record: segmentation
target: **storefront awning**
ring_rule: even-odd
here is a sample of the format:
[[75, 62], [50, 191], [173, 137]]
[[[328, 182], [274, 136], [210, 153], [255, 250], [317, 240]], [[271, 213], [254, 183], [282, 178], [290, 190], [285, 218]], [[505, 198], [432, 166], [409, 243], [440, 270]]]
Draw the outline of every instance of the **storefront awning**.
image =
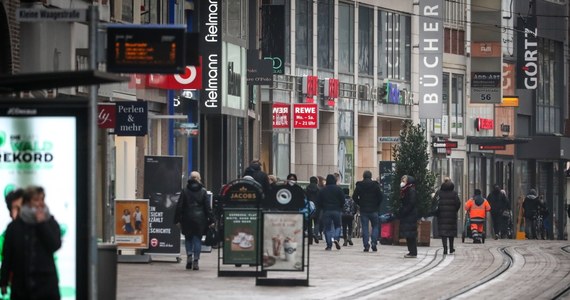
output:
[[101, 84], [121, 82], [130, 80], [130, 78], [111, 73], [89, 70], [82, 71], [49, 72], [35, 73], [31, 73], [8, 75], [4, 75], [0, 76], [0, 93], [9, 93], [25, 91], [29, 91], [47, 89], [76, 86], [96, 85]]
[[502, 145], [517, 144], [521, 144], [530, 142], [533, 138], [513, 137], [501, 137], [485, 136], [487, 137], [479, 136], [467, 136], [467, 144], [486, 145]]
[[559, 160], [561, 159], [566, 160], [570, 159], [570, 137], [558, 136], [533, 136], [531, 141], [525, 144], [517, 145], [516, 150], [517, 158], [524, 159], [554, 160]]

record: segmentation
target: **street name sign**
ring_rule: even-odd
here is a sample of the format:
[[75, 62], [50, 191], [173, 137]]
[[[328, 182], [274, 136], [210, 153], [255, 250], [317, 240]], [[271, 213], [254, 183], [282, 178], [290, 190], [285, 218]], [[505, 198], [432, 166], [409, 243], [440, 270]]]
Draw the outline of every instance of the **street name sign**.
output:
[[87, 18], [87, 14], [85, 9], [32, 9], [18, 8], [16, 11], [16, 20], [20, 22], [39, 22], [43, 21], [68, 22], [86, 22]]

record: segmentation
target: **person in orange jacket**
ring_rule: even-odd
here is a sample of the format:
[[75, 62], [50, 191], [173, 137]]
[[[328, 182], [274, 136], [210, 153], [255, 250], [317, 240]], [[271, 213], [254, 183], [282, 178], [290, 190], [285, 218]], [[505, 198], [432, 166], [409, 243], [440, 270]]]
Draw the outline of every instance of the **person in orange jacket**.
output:
[[486, 214], [491, 210], [491, 207], [486, 199], [482, 197], [480, 189], [475, 189], [474, 193], [474, 197], [468, 200], [465, 206], [465, 210], [469, 213], [470, 221], [470, 225], [472, 232], [472, 236], [475, 243], [480, 243], [479, 239], [482, 235], [483, 231], [483, 226], [486, 218]]

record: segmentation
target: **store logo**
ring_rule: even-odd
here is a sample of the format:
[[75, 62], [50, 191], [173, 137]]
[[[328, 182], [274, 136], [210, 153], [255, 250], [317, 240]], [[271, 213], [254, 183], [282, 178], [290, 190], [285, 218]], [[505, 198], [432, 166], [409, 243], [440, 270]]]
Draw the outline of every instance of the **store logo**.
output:
[[[0, 152], [0, 163], [4, 163], [0, 167], [5, 167], [10, 166], [11, 168], [24, 169], [34, 169], [47, 167], [51, 167], [51, 164], [44, 165], [53, 161], [54, 157], [52, 152], [53, 148], [53, 143], [50, 141], [40, 141], [24, 137], [21, 135], [17, 134], [9, 136], [10, 150], [12, 151]], [[4, 132], [0, 132], [0, 147], [7, 143], [7, 134]]]

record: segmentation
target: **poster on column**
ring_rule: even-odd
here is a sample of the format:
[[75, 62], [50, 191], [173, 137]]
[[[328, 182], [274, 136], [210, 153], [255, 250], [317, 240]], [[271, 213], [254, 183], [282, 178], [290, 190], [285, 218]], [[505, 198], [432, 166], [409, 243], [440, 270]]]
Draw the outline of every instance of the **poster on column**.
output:
[[[42, 187], [45, 193], [45, 205], [49, 208], [49, 212], [59, 224], [61, 242], [61, 247], [54, 254], [55, 265], [59, 280], [59, 288], [62, 299], [87, 299], [87, 259], [87, 169], [87, 102], [79, 100], [73, 102], [54, 99], [47, 101], [41, 99], [43, 103], [37, 100], [12, 102], [0, 100], [0, 181], [3, 200], [12, 190]], [[10, 248], [14, 251], [27, 251], [16, 246], [18, 238], [5, 240], [7, 226], [12, 220], [6, 205], [0, 205], [0, 254], [4, 248]], [[10, 257], [1, 257], [3, 263]]]
[[144, 197], [149, 199], [149, 247], [146, 254], [171, 255], [179, 255], [180, 251], [180, 231], [174, 223], [174, 218], [176, 206], [180, 197], [180, 193], [182, 189], [182, 168], [183, 162], [181, 156], [145, 156], [144, 167]]

